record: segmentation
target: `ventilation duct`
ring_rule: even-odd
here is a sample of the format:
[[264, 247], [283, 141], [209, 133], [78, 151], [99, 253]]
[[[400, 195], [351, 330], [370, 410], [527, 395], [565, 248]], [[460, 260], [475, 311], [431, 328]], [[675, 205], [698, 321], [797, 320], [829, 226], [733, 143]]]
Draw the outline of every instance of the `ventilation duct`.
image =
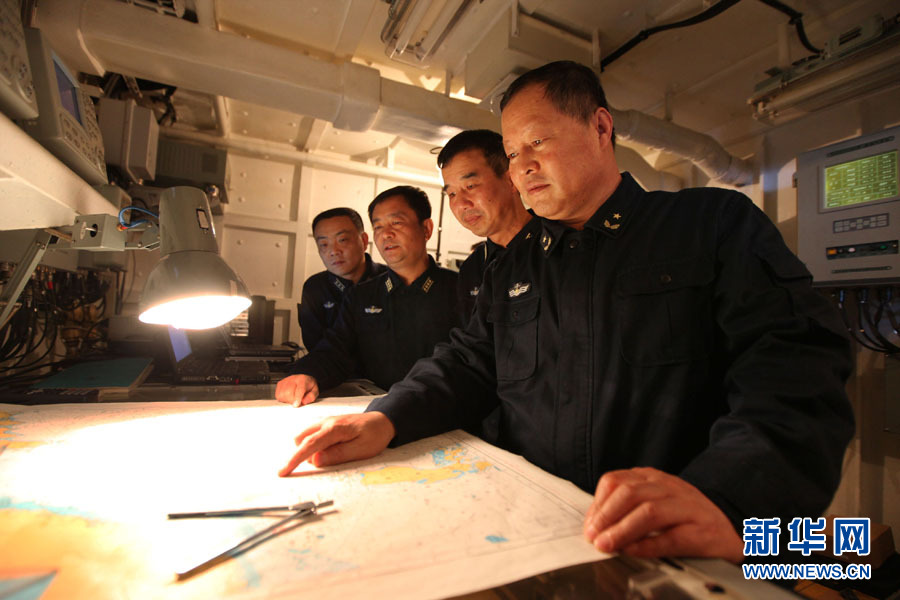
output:
[[753, 182], [755, 170], [749, 162], [734, 156], [728, 152], [712, 137], [674, 124], [670, 122], [633, 110], [623, 111], [612, 109], [611, 112], [617, 136], [686, 158], [692, 162], [712, 179], [731, 185], [742, 186]]

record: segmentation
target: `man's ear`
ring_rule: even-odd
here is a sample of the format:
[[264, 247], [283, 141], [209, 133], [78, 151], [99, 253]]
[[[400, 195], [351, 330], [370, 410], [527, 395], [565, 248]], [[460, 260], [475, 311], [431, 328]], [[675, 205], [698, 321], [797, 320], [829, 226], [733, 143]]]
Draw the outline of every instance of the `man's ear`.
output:
[[601, 147], [605, 147], [610, 144], [613, 128], [613, 122], [612, 117], [608, 110], [602, 107], [598, 107], [595, 111], [592, 117], [592, 125], [598, 133]]
[[368, 245], [369, 240], [367, 232], [363, 231], [360, 235], [362, 242], [363, 247], [366, 248]]
[[519, 192], [514, 183], [511, 176], [511, 175], [508, 169], [502, 178], [509, 186], [513, 194], [518, 197], [519, 196]]
[[434, 224], [432, 218], [426, 218], [422, 223], [425, 233], [425, 237], [426, 241], [430, 239], [433, 232]]

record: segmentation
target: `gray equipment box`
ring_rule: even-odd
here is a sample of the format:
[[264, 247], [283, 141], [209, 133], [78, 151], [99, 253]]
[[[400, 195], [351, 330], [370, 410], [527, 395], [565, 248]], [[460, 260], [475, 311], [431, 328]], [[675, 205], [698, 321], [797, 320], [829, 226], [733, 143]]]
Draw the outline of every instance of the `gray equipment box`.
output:
[[837, 143], [802, 154], [797, 158], [798, 222], [798, 255], [813, 275], [815, 286], [890, 284], [900, 281], [900, 254], [897, 249], [900, 236], [900, 191], [898, 187], [900, 167], [900, 127], [893, 127], [880, 132]]

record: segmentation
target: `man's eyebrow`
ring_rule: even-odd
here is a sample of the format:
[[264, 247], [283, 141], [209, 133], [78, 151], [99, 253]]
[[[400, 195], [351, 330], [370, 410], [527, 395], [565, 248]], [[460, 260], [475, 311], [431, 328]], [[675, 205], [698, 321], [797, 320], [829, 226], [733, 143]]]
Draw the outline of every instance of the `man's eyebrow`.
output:
[[[478, 175], [477, 171], [472, 171], [463, 175], [458, 179], [463, 180], [464, 180], [479, 176]], [[449, 184], [443, 186], [442, 191], [446, 192], [449, 187]]]
[[401, 211], [397, 211], [395, 212], [389, 213], [380, 217], [373, 217], [372, 221], [375, 222], [383, 219], [386, 218], [398, 216], [405, 216], [405, 213]]
[[[356, 230], [348, 229], [350, 228], [346, 229], [343, 229], [336, 232], [333, 235], [351, 234]], [[325, 239], [329, 236], [323, 235], [314, 235], [315, 240], [321, 239]]]

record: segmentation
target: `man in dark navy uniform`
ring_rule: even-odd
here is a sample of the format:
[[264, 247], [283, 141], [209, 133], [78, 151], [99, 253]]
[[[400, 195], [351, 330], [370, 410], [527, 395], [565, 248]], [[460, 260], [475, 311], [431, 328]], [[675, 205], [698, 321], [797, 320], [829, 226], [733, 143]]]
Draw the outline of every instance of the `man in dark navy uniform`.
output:
[[456, 135], [443, 148], [437, 158], [450, 208], [461, 225], [475, 234], [488, 239], [476, 248], [461, 266], [459, 272], [459, 309], [466, 323], [473, 310], [485, 268], [519, 237], [526, 239], [535, 234], [534, 227], [526, 228], [532, 217], [525, 208], [508, 174], [508, 164], [501, 134], [488, 130], [467, 130]]
[[[458, 303], [462, 324], [467, 323], [473, 311], [486, 268], [504, 253], [509, 246], [539, 234], [539, 224], [525, 208], [509, 176], [507, 159], [501, 134], [488, 130], [467, 130], [456, 135], [443, 147], [436, 161], [441, 170], [450, 209], [460, 224], [474, 233], [488, 238], [475, 249], [459, 268]], [[467, 425], [467, 430], [492, 443], [497, 443], [499, 410], [495, 409], [480, 422]]]
[[321, 212], [313, 220], [312, 228], [318, 251], [326, 270], [309, 277], [303, 285], [301, 302], [298, 306], [298, 316], [303, 342], [306, 348], [312, 350], [324, 336], [326, 330], [332, 327], [337, 317], [343, 297], [352, 286], [382, 273], [387, 267], [374, 261], [366, 251], [368, 240], [361, 217], [355, 210], [345, 207], [338, 207]]
[[701, 556], [743, 560], [742, 527], [743, 519], [815, 517], [827, 507], [839, 482], [843, 455], [855, 427], [844, 387], [852, 365], [849, 340], [839, 315], [827, 299], [812, 289], [810, 273], [788, 249], [774, 225], [746, 196], [729, 190], [701, 188], [672, 193], [644, 191], [628, 173], [620, 173], [615, 160], [613, 123], [600, 82], [590, 68], [560, 61], [526, 73], [510, 85], [501, 102], [503, 137], [513, 183], [542, 222], [540, 236], [514, 246], [488, 268], [469, 324], [422, 361], [384, 397], [374, 400], [364, 414], [329, 418], [297, 437], [298, 450], [280, 473], [285, 476], [306, 458], [319, 466], [374, 456], [382, 449], [452, 429], [500, 407], [500, 445], [595, 495], [584, 521], [584, 536], [599, 549], [641, 556]]
[[388, 268], [383, 274], [355, 286], [345, 295], [336, 324], [313, 349], [296, 363], [293, 375], [280, 381], [276, 388], [276, 400], [298, 406], [312, 402], [318, 397], [319, 389], [327, 389], [358, 373], [385, 390], [404, 377], [416, 360], [431, 355], [436, 343], [447, 340], [450, 329], [460, 324], [456, 304], [457, 273], [439, 267], [426, 251], [426, 243], [433, 231], [430, 203], [424, 191], [410, 186], [399, 186], [382, 192], [373, 200], [368, 209], [376, 245]]

